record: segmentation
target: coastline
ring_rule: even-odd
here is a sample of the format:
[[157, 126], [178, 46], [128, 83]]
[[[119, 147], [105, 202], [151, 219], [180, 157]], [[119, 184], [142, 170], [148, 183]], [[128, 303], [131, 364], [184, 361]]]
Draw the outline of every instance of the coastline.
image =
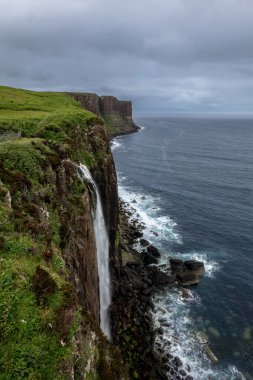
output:
[[[164, 348], [163, 336], [166, 325], [164, 318], [157, 318], [157, 313], [163, 311], [161, 307], [158, 311], [153, 299], [160, 292], [171, 287], [175, 284], [175, 277], [165, 273], [160, 267], [158, 249], [143, 238], [144, 222], [139, 218], [134, 217], [136, 211], [130, 204], [121, 198], [119, 210], [120, 214], [119, 233], [120, 237], [118, 250], [120, 255], [121, 269], [118, 279], [114, 283], [114, 293], [111, 312], [112, 317], [113, 335], [115, 343], [119, 345], [123, 354], [129, 364], [131, 376], [135, 379], [158, 380], [194, 380], [190, 373], [190, 365], [183, 368], [183, 364], [179, 356], [174, 356]], [[147, 246], [158, 254], [155, 265], [151, 265], [153, 256], [146, 251]], [[119, 136], [140, 132], [142, 130], [139, 126], [137, 130], [118, 134], [110, 138], [111, 141]], [[142, 252], [136, 249], [136, 244], [141, 244], [143, 248]], [[172, 344], [167, 339], [165, 343], [167, 348]], [[159, 326], [155, 323], [158, 319]]]
[[113, 133], [110, 133], [110, 135], [109, 140], [111, 141], [116, 138], [120, 136], [123, 136], [132, 134], [140, 132], [142, 130], [141, 127], [140, 127], [135, 124], [133, 124], [131, 129], [126, 131], [122, 131]]
[[[216, 361], [215, 357], [210, 349], [212, 346], [211, 336], [208, 343], [201, 334], [205, 329], [196, 330], [191, 322], [191, 310], [202, 301], [193, 287], [192, 292], [192, 298], [184, 297], [185, 293], [182, 287], [175, 286], [169, 293], [167, 300], [163, 299], [166, 291], [154, 298], [156, 308], [161, 308], [159, 317], [154, 320], [159, 322], [159, 318], [168, 317], [167, 319], [171, 324], [170, 328], [166, 328], [165, 333], [170, 341], [168, 345], [167, 353], [172, 353], [179, 356], [182, 360], [184, 366], [183, 371], [188, 367], [187, 363], [191, 364], [190, 372], [186, 375], [196, 379], [207, 379], [211, 378], [240, 380], [245, 379], [244, 375], [231, 363], [224, 363], [219, 355], [217, 355], [221, 360], [220, 364], [214, 364]], [[137, 224], [144, 220], [147, 227], [145, 231], [143, 230], [145, 238], [149, 240], [163, 250], [160, 240], [170, 238], [178, 240], [183, 238], [172, 225], [178, 225], [168, 216], [168, 226], [171, 231], [170, 235], [163, 235], [162, 230], [158, 224], [167, 217], [163, 214], [154, 212], [154, 206], [159, 207], [154, 196], [143, 189], [134, 186], [130, 172], [123, 170], [120, 164], [119, 181], [119, 188], [120, 196], [128, 203], [128, 207], [136, 208], [131, 218], [138, 217]], [[216, 261], [207, 257], [203, 254], [190, 253], [179, 255], [175, 252], [175, 257], [189, 259], [203, 260], [206, 266], [206, 276], [213, 279], [213, 273], [220, 269]], [[134, 143], [135, 140], [129, 139], [123, 140], [120, 139], [115, 141], [115, 150], [120, 150], [114, 159], [121, 160], [121, 145], [123, 152], [130, 149], [131, 144], [140, 146]], [[164, 315], [164, 310], [170, 303], [169, 299], [172, 299], [173, 310], [168, 310], [169, 314]], [[153, 236], [153, 231], [159, 232], [159, 237]], [[153, 330], [160, 327], [156, 322]], [[131, 162], [131, 167], [133, 171], [135, 162]], [[132, 248], [141, 248], [134, 243]], [[172, 380], [175, 376], [166, 378]], [[140, 137], [136, 137], [140, 144]], [[160, 350], [159, 355], [165, 352]]]

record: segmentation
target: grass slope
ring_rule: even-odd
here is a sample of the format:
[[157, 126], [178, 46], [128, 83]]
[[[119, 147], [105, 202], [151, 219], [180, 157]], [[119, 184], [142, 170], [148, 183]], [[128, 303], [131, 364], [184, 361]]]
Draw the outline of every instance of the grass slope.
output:
[[74, 124], [78, 124], [84, 127], [91, 122], [98, 118], [92, 113], [81, 108], [81, 105], [72, 98], [63, 93], [47, 92], [35, 92], [27, 90], [23, 90], [0, 86], [0, 134], [7, 134], [11, 132], [20, 132], [23, 137], [39, 137], [63, 142], [68, 137], [68, 127]]
[[[76, 101], [61, 93], [41, 93], [0, 86], [0, 293], [0, 380], [37, 379], [65, 379], [64, 370], [61, 371], [62, 363], [69, 358], [73, 349], [71, 341], [78, 316], [77, 312], [62, 341], [62, 328], [57, 328], [66, 311], [74, 309], [72, 302], [72, 290], [64, 279], [64, 263], [61, 257], [60, 236], [60, 225], [54, 167], [58, 165], [63, 156], [90, 164], [95, 159], [85, 148], [85, 141], [82, 136], [90, 123], [102, 122], [95, 115], [82, 109]], [[68, 197], [71, 207], [79, 208], [83, 183], [76, 178]], [[43, 303], [37, 301], [35, 287], [43, 296]], [[36, 204], [36, 198], [45, 199], [47, 203]], [[37, 222], [45, 215], [44, 225]], [[38, 278], [42, 283], [42, 289], [38, 289]], [[48, 291], [43, 295], [43, 288]]]

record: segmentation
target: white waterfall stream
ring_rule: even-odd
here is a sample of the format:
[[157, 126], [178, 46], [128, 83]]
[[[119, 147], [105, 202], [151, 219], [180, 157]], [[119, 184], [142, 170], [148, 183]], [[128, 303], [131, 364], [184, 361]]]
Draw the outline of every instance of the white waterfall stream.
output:
[[90, 183], [93, 187], [96, 193], [97, 202], [96, 205], [96, 210], [93, 216], [93, 225], [95, 237], [96, 244], [97, 260], [99, 280], [100, 308], [100, 326], [105, 335], [110, 339], [110, 327], [109, 308], [111, 301], [110, 279], [109, 260], [109, 241], [102, 206], [100, 195], [97, 187], [89, 171], [86, 166], [80, 164], [78, 167], [78, 174], [81, 179]]

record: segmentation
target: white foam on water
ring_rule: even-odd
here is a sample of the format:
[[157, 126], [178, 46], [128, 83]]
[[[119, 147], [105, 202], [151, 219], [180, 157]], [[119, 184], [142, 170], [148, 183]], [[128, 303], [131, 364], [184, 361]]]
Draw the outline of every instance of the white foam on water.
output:
[[220, 265], [217, 261], [212, 258], [208, 258], [208, 254], [204, 252], [200, 252], [192, 251], [188, 253], [178, 253], [174, 255], [172, 255], [183, 260], [195, 260], [203, 262], [205, 267], [205, 275], [210, 278], [214, 278], [215, 273], [221, 269]]
[[141, 221], [145, 224], [144, 237], [150, 241], [150, 242], [159, 245], [160, 240], [168, 240], [175, 243], [182, 244], [182, 238], [177, 229], [177, 223], [167, 215], [161, 215], [159, 204], [159, 198], [156, 198], [150, 195], [145, 195], [142, 193], [132, 189], [128, 186], [123, 186], [124, 180], [122, 177], [119, 177], [119, 195], [124, 201], [128, 203], [128, 208], [132, 213], [132, 217], [129, 219], [137, 219]]
[[111, 142], [110, 144], [111, 146], [111, 150], [113, 151], [121, 147], [122, 147], [122, 140], [118, 138], [114, 138]]
[[[230, 366], [226, 369], [216, 369], [204, 352], [205, 348], [205, 344], [201, 344], [197, 336], [197, 332], [194, 325], [190, 312], [191, 306], [195, 303], [200, 303], [201, 301], [195, 291], [187, 291], [191, 298], [184, 299], [178, 289], [170, 289], [167, 295], [165, 294], [156, 296], [154, 300], [156, 307], [156, 312], [154, 316], [155, 327], [162, 327], [164, 331], [163, 335], [156, 334], [156, 342], [162, 344], [163, 350], [171, 354], [175, 357], [180, 357], [183, 364], [183, 368], [196, 380], [245, 380], [244, 376], [233, 366]], [[164, 322], [168, 324], [164, 326]]]
[[[191, 317], [191, 307], [195, 304], [200, 304], [201, 300], [197, 293], [193, 290], [187, 290], [188, 296], [186, 299], [179, 288], [174, 288], [156, 296], [154, 300], [156, 311], [153, 315], [154, 319], [155, 327], [162, 327], [164, 331], [163, 335], [156, 334], [156, 342], [161, 343], [164, 351], [170, 353], [174, 356], [178, 356], [182, 361], [184, 370], [196, 380], [246, 380], [242, 373], [238, 371], [236, 367], [232, 365], [224, 369], [217, 368], [206, 355], [204, 351], [204, 344], [201, 344], [197, 334], [194, 321]], [[144, 238], [157, 246], [162, 251], [163, 245], [161, 242], [183, 244], [183, 238], [177, 230], [177, 223], [166, 215], [161, 215], [159, 198], [149, 195], [144, 194], [140, 191], [134, 190], [129, 185], [129, 180], [120, 173], [118, 173], [119, 185], [119, 196], [128, 204], [127, 208], [132, 214], [131, 220], [137, 219], [145, 224], [144, 234]], [[200, 252], [193, 251], [186, 253], [173, 252], [164, 253], [160, 263], [166, 262], [168, 255], [186, 260], [192, 259], [204, 262], [207, 277], [213, 278], [216, 272], [220, 270], [220, 264], [206, 252]], [[168, 325], [164, 326], [160, 319], [165, 319]]]

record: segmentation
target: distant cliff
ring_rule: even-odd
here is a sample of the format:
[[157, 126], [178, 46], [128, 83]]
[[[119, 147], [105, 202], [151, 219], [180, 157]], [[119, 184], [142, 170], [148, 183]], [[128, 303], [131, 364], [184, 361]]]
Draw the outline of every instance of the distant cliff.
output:
[[116, 135], [127, 134], [135, 132], [139, 130], [139, 128], [134, 122], [132, 118], [132, 105], [131, 101], [119, 101], [116, 97], [112, 96], [103, 96], [99, 97], [98, 95], [90, 93], [67, 93], [80, 103], [83, 108], [90, 111], [103, 118], [109, 130], [112, 137]]

